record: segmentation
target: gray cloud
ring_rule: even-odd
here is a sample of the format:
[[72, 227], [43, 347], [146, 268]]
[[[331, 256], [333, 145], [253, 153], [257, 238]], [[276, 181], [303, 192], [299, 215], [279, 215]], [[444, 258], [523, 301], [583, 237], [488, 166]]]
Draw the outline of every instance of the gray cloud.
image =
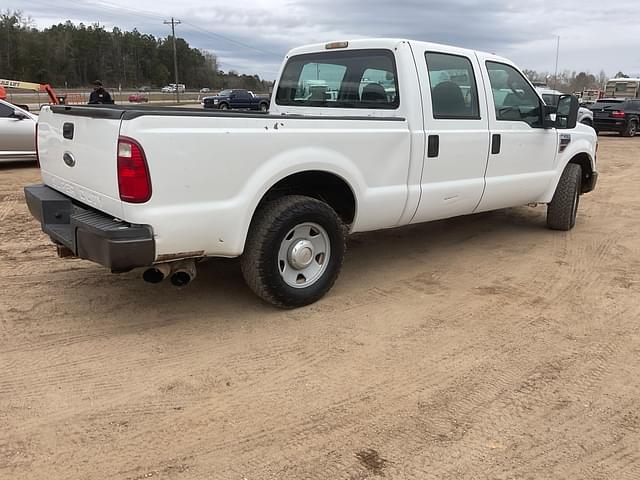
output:
[[233, 3], [222, 1], [184, 0], [178, 4], [173, 0], [143, 0], [133, 3], [122, 0], [87, 1], [81, 0], [64, 0], [48, 3], [42, 0], [0, 0], [0, 8], [22, 9], [42, 27], [68, 19], [89, 24], [99, 22], [107, 27], [132, 28], [159, 36], [166, 36], [169, 30], [161, 21], [172, 14], [184, 22], [177, 30], [191, 45], [216, 52], [225, 70], [234, 69], [244, 73], [258, 73], [266, 78], [275, 78], [283, 54], [289, 49], [302, 44], [361, 37], [398, 37], [437, 42], [494, 52], [511, 58], [523, 68], [552, 71], [555, 59], [555, 35], [561, 35], [560, 70], [586, 70], [596, 73], [603, 69], [612, 75], [620, 69], [628, 73], [640, 72], [640, 51], [637, 47], [638, 17], [628, 13], [635, 12], [637, 1], [617, 0], [614, 13], [605, 12], [601, 3], [594, 0], [567, 0], [563, 3], [535, 0], [527, 2], [507, 0], [488, 0], [480, 3], [468, 0], [367, 0], [237, 0]]

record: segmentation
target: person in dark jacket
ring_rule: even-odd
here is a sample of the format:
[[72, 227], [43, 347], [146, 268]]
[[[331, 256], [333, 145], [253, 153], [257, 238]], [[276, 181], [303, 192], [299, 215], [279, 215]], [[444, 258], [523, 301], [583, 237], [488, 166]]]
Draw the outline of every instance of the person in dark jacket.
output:
[[103, 87], [101, 81], [97, 80], [94, 83], [94, 90], [91, 92], [88, 104], [112, 104], [114, 103], [109, 93]]

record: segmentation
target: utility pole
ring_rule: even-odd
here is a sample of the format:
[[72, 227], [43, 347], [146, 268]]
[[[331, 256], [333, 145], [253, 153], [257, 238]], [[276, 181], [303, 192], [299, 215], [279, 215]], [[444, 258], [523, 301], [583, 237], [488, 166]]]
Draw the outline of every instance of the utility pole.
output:
[[164, 21], [163, 23], [167, 25], [171, 24], [172, 32], [173, 46], [174, 68], [175, 80], [176, 96], [177, 103], [180, 103], [179, 97], [178, 76], [177, 62], [176, 43], [175, 29], [175, 25], [182, 23], [178, 20], [175, 20], [172, 16], [171, 21]]
[[556, 90], [557, 75], [558, 69], [559, 49], [560, 37], [558, 34], [557, 39], [556, 56], [555, 69], [554, 80], [553, 89]]

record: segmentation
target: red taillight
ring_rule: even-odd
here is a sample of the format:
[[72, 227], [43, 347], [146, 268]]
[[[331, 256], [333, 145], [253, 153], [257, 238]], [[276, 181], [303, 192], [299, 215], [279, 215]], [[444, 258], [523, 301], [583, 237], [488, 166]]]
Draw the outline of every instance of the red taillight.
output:
[[127, 137], [121, 136], [118, 140], [117, 160], [119, 192], [121, 200], [131, 203], [143, 203], [149, 200], [151, 196], [151, 183], [145, 155], [143, 149], [137, 141]]
[[625, 118], [625, 112], [623, 111], [614, 111], [610, 113], [610, 117], [615, 118]]

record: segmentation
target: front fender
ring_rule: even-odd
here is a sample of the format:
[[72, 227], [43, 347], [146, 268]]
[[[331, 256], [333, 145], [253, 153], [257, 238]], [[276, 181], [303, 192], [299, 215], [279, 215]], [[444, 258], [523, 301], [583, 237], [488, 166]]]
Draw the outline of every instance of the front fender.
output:
[[[581, 129], [577, 131], [566, 132], [571, 134], [572, 140], [564, 151], [558, 154], [555, 166], [555, 174], [550, 182], [548, 187], [544, 194], [539, 201], [541, 203], [549, 203], [553, 197], [561, 176], [568, 163], [579, 155], [586, 154], [589, 159], [593, 173], [597, 172], [596, 165], [596, 148], [597, 138], [594, 131], [589, 127], [584, 125], [580, 125]], [[593, 133], [582, 131], [582, 129], [590, 129]]]

